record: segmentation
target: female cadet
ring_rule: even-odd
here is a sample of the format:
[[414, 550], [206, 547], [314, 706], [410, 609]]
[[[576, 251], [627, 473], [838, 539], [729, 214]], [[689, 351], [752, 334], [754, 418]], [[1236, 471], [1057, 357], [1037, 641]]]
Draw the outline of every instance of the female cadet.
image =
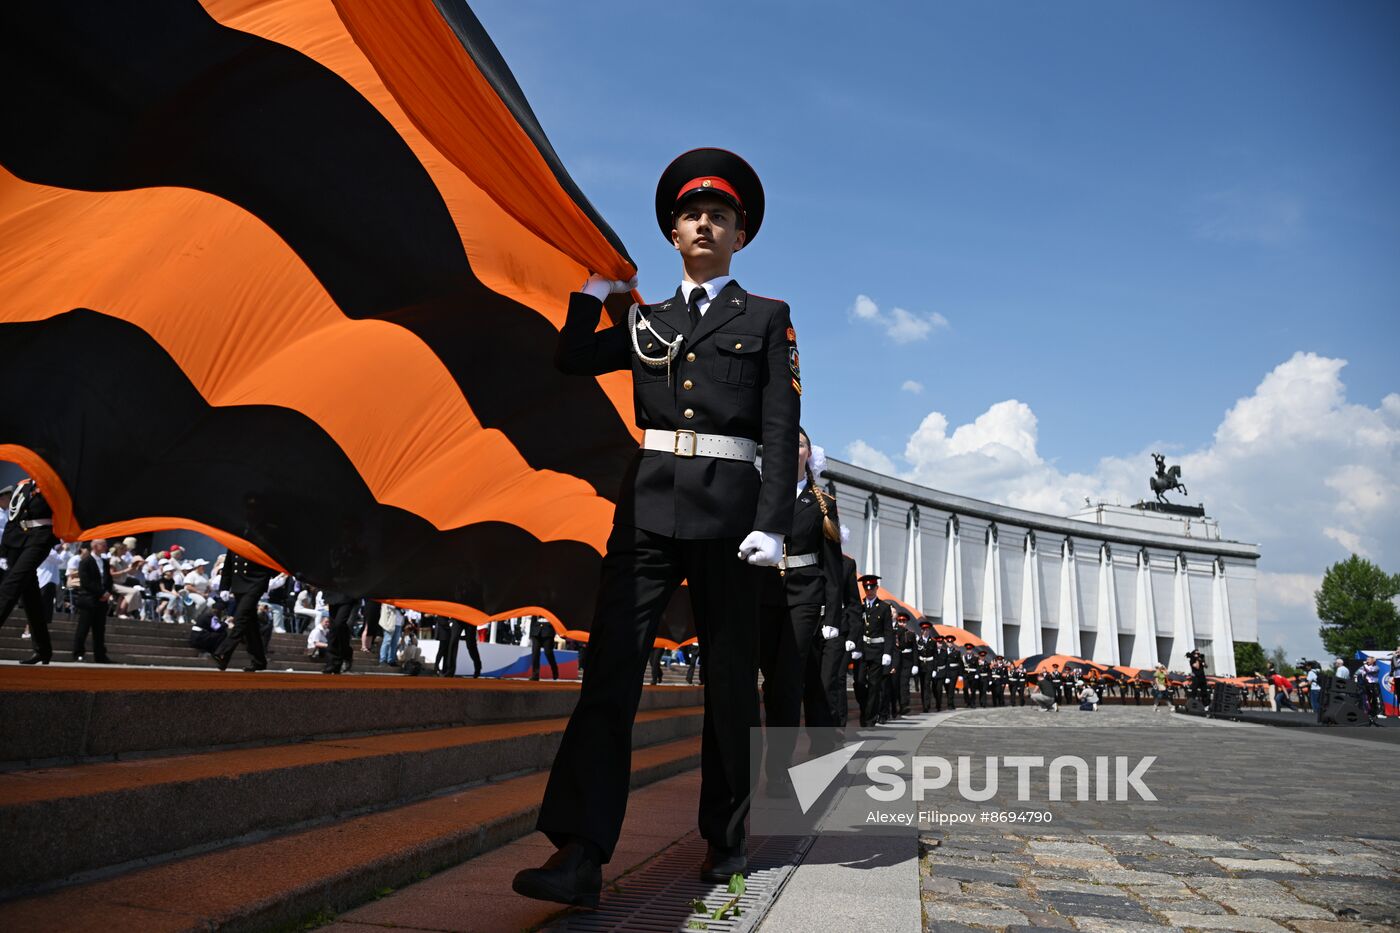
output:
[[803, 706], [815, 746], [833, 745], [835, 718], [823, 672], [834, 673], [845, 658], [845, 639], [840, 627], [843, 616], [840, 534], [835, 500], [817, 487], [817, 475], [826, 461], [819, 447], [814, 451], [807, 433], [799, 427], [796, 496], [792, 532], [785, 544], [783, 559], [776, 568], [765, 571], [761, 594], [759, 642], [766, 727], [781, 731], [768, 733], [765, 759], [770, 793], [791, 794], [787, 771]]

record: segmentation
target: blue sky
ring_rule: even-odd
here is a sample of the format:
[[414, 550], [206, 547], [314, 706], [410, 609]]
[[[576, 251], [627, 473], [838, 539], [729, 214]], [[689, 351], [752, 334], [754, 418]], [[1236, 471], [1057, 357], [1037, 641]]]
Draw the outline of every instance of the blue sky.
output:
[[791, 302], [802, 352], [805, 425], [828, 451], [957, 492], [1052, 509], [1090, 495], [1131, 501], [1144, 493], [1151, 448], [1171, 452], [1228, 536], [1262, 543], [1264, 642], [1318, 653], [1309, 596], [1323, 567], [1356, 549], [1400, 571], [1400, 413], [1397, 310], [1400, 296], [1400, 5], [1368, 2], [1002, 3], [567, 3], [477, 0], [472, 5], [501, 49], [565, 164], [630, 248], [649, 299], [674, 290], [679, 264], [650, 219], [655, 177], [678, 151], [711, 144], [741, 152], [764, 178], [769, 207], [762, 233], [734, 267], [743, 285]]

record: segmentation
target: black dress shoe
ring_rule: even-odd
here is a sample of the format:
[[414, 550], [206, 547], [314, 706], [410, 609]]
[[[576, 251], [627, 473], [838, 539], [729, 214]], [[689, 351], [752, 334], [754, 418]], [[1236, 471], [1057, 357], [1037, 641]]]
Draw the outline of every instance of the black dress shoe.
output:
[[217, 653], [210, 655], [216, 663], [220, 671], [226, 671], [231, 660], [231, 654], [227, 655], [221, 655]]
[[247, 666], [243, 668], [243, 672], [257, 672], [266, 670], [268, 666], [266, 662], [260, 663], [256, 661], [252, 661]]
[[512, 888], [518, 894], [535, 899], [589, 908], [598, 907], [602, 878], [600, 860], [586, 843], [572, 842], [557, 850], [540, 868], [522, 870], [514, 877]]
[[340, 674], [340, 667], [339, 662], [333, 660], [329, 662], [322, 668], [321, 673], [324, 674]]
[[95, 663], [102, 664], [109, 664], [113, 663], [112, 659], [108, 656], [104, 654], [96, 657], [95, 659]]
[[51, 659], [51, 655], [45, 655], [35, 652], [28, 658], [19, 662], [23, 665], [32, 665], [39, 664], [48, 665]]
[[80, 663], [84, 661], [84, 656], [80, 654], [74, 653], [71, 658], [72, 661], [76, 663]]
[[700, 879], [705, 882], [717, 884], [728, 883], [733, 875], [743, 873], [747, 867], [746, 845], [742, 842], [732, 847], [726, 847], [710, 844], [699, 872]]

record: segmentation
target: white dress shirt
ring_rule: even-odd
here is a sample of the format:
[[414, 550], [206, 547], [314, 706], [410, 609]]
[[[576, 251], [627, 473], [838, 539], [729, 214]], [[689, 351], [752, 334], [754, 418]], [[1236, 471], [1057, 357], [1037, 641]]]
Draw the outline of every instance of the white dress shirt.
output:
[[705, 294], [699, 301], [698, 308], [702, 317], [720, 290], [729, 282], [733, 280], [733, 275], [722, 275], [700, 284], [693, 283], [687, 280], [682, 281], [680, 287], [682, 291], [684, 300], [688, 304], [695, 289], [703, 289]]

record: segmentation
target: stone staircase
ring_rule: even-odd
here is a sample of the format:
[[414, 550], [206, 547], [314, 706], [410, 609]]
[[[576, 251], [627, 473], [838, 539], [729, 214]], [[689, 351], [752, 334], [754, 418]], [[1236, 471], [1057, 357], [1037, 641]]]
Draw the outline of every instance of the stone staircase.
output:
[[[109, 617], [106, 627], [107, 652], [115, 664], [125, 664], [172, 667], [213, 668], [213, 661], [190, 646], [191, 625], [122, 619]], [[274, 633], [268, 648], [269, 670], [320, 671], [325, 662], [307, 660], [305, 656], [305, 635]], [[32, 641], [22, 637], [26, 621], [23, 612], [17, 610], [0, 630], [0, 660], [19, 660], [29, 657], [32, 652]], [[70, 660], [76, 629], [76, 620], [64, 613], [57, 613], [50, 625], [54, 664]], [[374, 669], [374, 659], [358, 650], [357, 641], [355, 664]], [[234, 665], [240, 667], [247, 662], [247, 654], [240, 650], [234, 658]], [[92, 661], [91, 635], [84, 656]]]
[[[322, 677], [57, 665], [0, 670], [0, 824], [6, 844], [0, 848], [0, 929], [142, 931], [287, 928], [332, 915], [532, 832], [550, 763], [577, 695], [578, 684], [397, 677]], [[633, 787], [698, 767], [703, 712], [701, 687], [645, 688], [634, 734]]]

